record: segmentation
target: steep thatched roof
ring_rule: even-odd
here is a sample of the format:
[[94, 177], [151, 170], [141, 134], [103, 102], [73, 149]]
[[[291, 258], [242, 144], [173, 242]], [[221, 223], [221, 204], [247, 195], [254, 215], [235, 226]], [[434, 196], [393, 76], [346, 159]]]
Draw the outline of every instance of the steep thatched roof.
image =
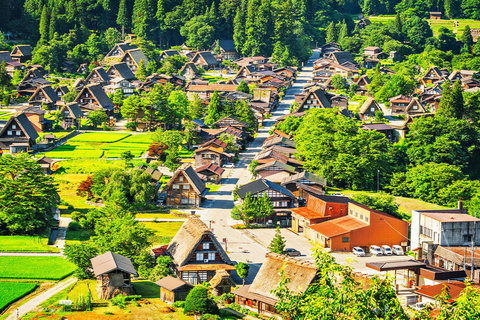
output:
[[187, 264], [196, 247], [200, 244], [204, 237], [209, 236], [219, 254], [226, 264], [234, 265], [223, 249], [221, 245], [210, 230], [205, 223], [201, 221], [196, 215], [190, 215], [170, 243], [167, 249], [172, 257], [175, 264], [179, 267]]
[[295, 293], [304, 292], [309, 284], [314, 280], [317, 272], [317, 268], [313, 263], [274, 253], [267, 253], [266, 258], [248, 291], [252, 293], [264, 296], [269, 298], [276, 299], [275, 295], [270, 291], [278, 286], [282, 278], [281, 270], [283, 270], [286, 277], [290, 280], [287, 285], [288, 289]]
[[359, 114], [363, 114], [367, 111], [369, 107], [374, 107], [379, 110], [381, 110], [381, 108], [377, 101], [372, 97], [369, 97], [363, 104], [360, 109], [359, 112]]

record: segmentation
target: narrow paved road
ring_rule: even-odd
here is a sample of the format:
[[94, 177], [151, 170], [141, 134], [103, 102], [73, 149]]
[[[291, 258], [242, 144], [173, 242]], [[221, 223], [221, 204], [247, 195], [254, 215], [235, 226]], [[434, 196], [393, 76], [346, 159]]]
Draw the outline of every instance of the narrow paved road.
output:
[[41, 293], [22, 305], [17, 309], [12, 312], [5, 320], [12, 320], [17, 319], [21, 317], [27, 313], [32, 311], [36, 309], [42, 303], [75, 282], [78, 279], [74, 278], [70, 278], [57, 284], [51, 288]]
[[227, 239], [227, 251], [231, 259], [238, 262], [247, 262], [250, 266], [250, 271], [245, 284], [251, 283], [263, 262], [267, 248], [263, 246], [270, 239], [262, 239], [263, 245], [255, 241], [250, 237], [245, 235], [245, 231], [238, 230], [231, 227], [235, 222], [230, 217], [230, 211], [234, 205], [232, 192], [237, 184], [241, 185], [251, 181], [251, 175], [248, 171], [247, 167], [254, 157], [261, 149], [262, 144], [268, 136], [268, 133], [278, 117], [287, 114], [296, 94], [302, 93], [305, 85], [312, 79], [313, 63], [319, 56], [319, 51], [315, 50], [309, 62], [305, 66], [302, 71], [298, 73], [295, 83], [286, 91], [286, 95], [277, 108], [273, 111], [271, 119], [264, 122], [264, 127], [259, 130], [257, 138], [249, 145], [245, 151], [240, 154], [240, 159], [234, 169], [227, 169], [225, 175], [229, 175], [222, 180], [222, 185], [217, 192], [213, 193], [203, 205], [204, 210], [199, 211], [201, 218], [207, 225], [211, 223], [214, 233], [221, 243], [223, 239]]

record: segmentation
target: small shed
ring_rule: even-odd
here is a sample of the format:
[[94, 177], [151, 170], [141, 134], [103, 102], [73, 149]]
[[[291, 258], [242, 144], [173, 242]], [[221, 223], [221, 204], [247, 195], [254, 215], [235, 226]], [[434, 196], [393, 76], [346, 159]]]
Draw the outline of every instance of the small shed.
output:
[[213, 288], [212, 292], [214, 296], [220, 296], [225, 293], [230, 293], [232, 288], [235, 288], [236, 286], [232, 279], [227, 271], [223, 269], [219, 269], [218, 271], [217, 269], [215, 276], [210, 280], [210, 284]]
[[167, 276], [155, 282], [160, 288], [160, 300], [164, 302], [172, 304], [177, 301], [185, 301], [186, 298], [190, 291], [194, 286], [180, 279], [171, 276]]
[[91, 261], [94, 273], [97, 279], [97, 292], [100, 299], [105, 300], [110, 299], [119, 294], [127, 295], [131, 295], [135, 292], [131, 280], [132, 275], [136, 277], [138, 275], [130, 259], [122, 255], [110, 251], [91, 259]]
[[442, 12], [430, 12], [430, 19], [436, 19], [434, 20], [442, 19]]

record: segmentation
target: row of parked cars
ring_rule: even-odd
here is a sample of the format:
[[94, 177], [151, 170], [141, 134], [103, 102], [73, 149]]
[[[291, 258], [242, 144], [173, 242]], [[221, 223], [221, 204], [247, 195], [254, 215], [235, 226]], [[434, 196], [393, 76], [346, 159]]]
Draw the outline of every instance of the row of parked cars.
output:
[[[369, 253], [372, 255], [378, 256], [387, 255], [404, 255], [404, 252], [402, 247], [398, 245], [394, 245], [391, 247], [387, 245], [382, 245], [381, 247], [376, 245], [371, 245], [369, 248]], [[354, 247], [352, 251], [355, 255], [360, 257], [365, 255], [366, 254], [364, 250], [360, 247]]]

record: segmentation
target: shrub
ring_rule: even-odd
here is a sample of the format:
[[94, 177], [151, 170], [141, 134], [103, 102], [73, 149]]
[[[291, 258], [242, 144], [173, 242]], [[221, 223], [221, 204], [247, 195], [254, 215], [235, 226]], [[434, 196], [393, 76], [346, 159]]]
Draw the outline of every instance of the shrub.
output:
[[202, 285], [200, 285], [192, 289], [186, 298], [185, 302], [184, 313], [187, 314], [218, 314], [219, 310], [217, 305], [209, 292], [208, 288]]
[[73, 221], [69, 223], [68, 227], [68, 231], [77, 231], [81, 229], [81, 227], [79, 223], [74, 221]]
[[126, 307], [126, 297], [120, 294], [111, 299], [110, 301], [113, 306], [117, 306], [122, 309], [125, 309]]
[[136, 122], [128, 122], [125, 124], [125, 128], [132, 131], [135, 131], [138, 125]]
[[221, 320], [221, 317], [217, 315], [207, 314], [205, 314], [200, 317], [200, 320]]
[[86, 309], [86, 303], [85, 299], [83, 295], [79, 295], [77, 298], [76, 302], [75, 307], [77, 311], [85, 311]]
[[172, 307], [177, 308], [184, 308], [185, 306], [185, 301], [177, 301], [173, 303], [172, 306]]

